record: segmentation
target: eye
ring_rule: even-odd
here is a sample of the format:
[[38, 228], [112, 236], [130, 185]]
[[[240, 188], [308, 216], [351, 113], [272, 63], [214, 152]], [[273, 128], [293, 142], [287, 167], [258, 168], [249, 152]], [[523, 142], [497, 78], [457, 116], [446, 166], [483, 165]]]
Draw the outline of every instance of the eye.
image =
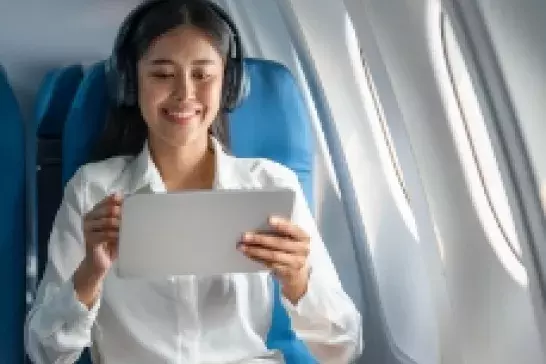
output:
[[195, 80], [202, 81], [209, 79], [212, 76], [208, 73], [204, 71], [206, 70], [195, 70], [192, 74], [192, 75]]
[[158, 71], [154, 72], [151, 72], [151, 76], [154, 78], [159, 79], [166, 79], [174, 77], [174, 73]]

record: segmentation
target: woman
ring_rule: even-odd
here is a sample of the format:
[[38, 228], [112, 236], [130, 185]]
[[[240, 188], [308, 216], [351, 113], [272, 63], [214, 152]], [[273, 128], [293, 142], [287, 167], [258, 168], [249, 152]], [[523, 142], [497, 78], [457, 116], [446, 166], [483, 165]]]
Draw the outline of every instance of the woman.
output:
[[273, 218], [270, 225], [278, 232], [273, 236], [251, 233], [245, 236], [239, 247], [242, 253], [270, 268], [280, 283], [283, 303], [291, 318], [294, 331], [320, 363], [344, 363], [360, 353], [362, 344], [359, 313], [343, 289], [307, 206], [295, 175], [288, 169], [265, 159], [239, 159], [226, 154], [227, 140], [225, 112], [236, 105], [241, 90], [234, 87], [236, 34], [228, 19], [206, 0], [166, 0], [144, 3], [123, 24], [113, 53], [114, 93], [117, 101], [98, 151], [102, 154], [100, 160], [82, 167], [69, 182], [51, 234], [48, 265], [33, 308], [26, 322], [26, 344], [29, 355], [36, 363], [73, 363], [86, 346], [92, 346], [94, 362], [102, 363], [250, 363], [263, 357], [262, 362], [281, 363], [282, 357], [266, 348], [273, 304], [273, 280], [268, 273], [228, 275], [204, 278], [172, 277], [163, 281], [125, 281], [116, 276], [117, 239], [123, 196], [143, 190], [154, 193], [191, 189], [289, 187], [296, 191], [297, 197], [293, 219]]

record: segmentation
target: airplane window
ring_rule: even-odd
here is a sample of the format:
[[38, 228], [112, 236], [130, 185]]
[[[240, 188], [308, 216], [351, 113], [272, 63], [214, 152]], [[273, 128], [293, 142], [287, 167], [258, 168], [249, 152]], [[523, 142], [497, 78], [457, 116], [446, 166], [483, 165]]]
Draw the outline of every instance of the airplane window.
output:
[[451, 22], [446, 13], [441, 15], [441, 35], [442, 49], [450, 85], [453, 91], [457, 112], [455, 117], [449, 117], [461, 162], [464, 166], [465, 176], [473, 201], [490, 242], [497, 250], [500, 245], [509, 247], [513, 256], [521, 262], [521, 249], [516, 234], [514, 224], [502, 180], [479, 101], [474, 90], [473, 81], [468, 70]]
[[358, 47], [354, 56], [355, 67], [362, 67], [360, 72], [358, 72], [359, 84], [361, 85], [363, 94], [363, 100], [367, 114], [371, 121], [371, 129], [379, 154], [382, 163], [381, 164], [396, 205], [407, 227], [415, 239], [419, 238], [417, 226], [403, 172], [401, 168], [397, 150], [392, 135], [392, 131], [390, 126], [387, 122], [384, 111], [371, 71], [364, 55], [363, 50]]
[[407, 191], [402, 172], [389, 128], [387, 124], [382, 106], [368, 65], [361, 50], [361, 57], [363, 65], [365, 77], [370, 90], [371, 97], [384, 140], [387, 146], [389, 157], [395, 172], [396, 178], [403, 192], [405, 198], [409, 203], [409, 195]]

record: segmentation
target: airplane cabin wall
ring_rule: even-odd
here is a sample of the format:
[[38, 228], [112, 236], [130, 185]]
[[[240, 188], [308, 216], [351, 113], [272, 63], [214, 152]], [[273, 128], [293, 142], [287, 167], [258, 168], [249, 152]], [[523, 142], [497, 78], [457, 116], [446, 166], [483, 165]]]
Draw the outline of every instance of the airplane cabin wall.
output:
[[508, 0], [479, 0], [478, 2], [492, 38], [493, 45], [498, 55], [500, 64], [518, 115], [522, 121], [521, 125], [536, 171], [536, 177], [539, 184], [546, 184], [546, 144], [544, 140], [546, 133], [545, 105], [546, 95], [546, 50], [546, 2], [539, 0], [514, 1]]
[[87, 65], [107, 57], [110, 53], [117, 29], [122, 19], [133, 5], [138, 4], [141, 0], [99, 0], [95, 1], [75, 0], [44, 1], [36, 0], [22, 0], [18, 1], [0, 0], [0, 63], [3, 64], [20, 103], [23, 113], [27, 118], [32, 115], [34, 99], [40, 83], [47, 71], [53, 68], [73, 63], [80, 63]]
[[[389, 85], [379, 92], [384, 102], [398, 108], [402, 116], [417, 164], [436, 232], [436, 238], [442, 250], [443, 277], [448, 290], [450, 310], [445, 312], [447, 325], [442, 327], [440, 341], [445, 354], [450, 351], [460, 353], [461, 359], [445, 355], [441, 361], [447, 363], [510, 363], [521, 362], [544, 363], [543, 355], [528, 286], [516, 279], [506, 262], [499, 258], [495, 245], [507, 243], [503, 241], [490, 241], [484, 229], [493, 228], [481, 224], [465, 178], [465, 167], [461, 164], [449, 121], [454, 115], [454, 99], [446, 96], [452, 91], [443, 89], [439, 78], [445, 77], [441, 44], [436, 43], [440, 29], [439, 5], [432, 11], [433, 0], [371, 0], [358, 7], [355, 1], [345, 0], [353, 4], [354, 16], [364, 17], [371, 24], [372, 34], [357, 22], [358, 35], [362, 38], [372, 37], [377, 44], [379, 57], [385, 68]], [[385, 71], [375, 65], [371, 74]], [[434, 289], [442, 282], [435, 277], [429, 277], [435, 282]], [[498, 6], [496, 1], [490, 3], [491, 7]], [[515, 64], [506, 65], [514, 71]], [[510, 6], [521, 6], [519, 2]], [[512, 82], [517, 76], [513, 73]]]
[[[430, 279], [425, 257], [427, 253], [424, 247], [436, 242], [430, 240], [430, 233], [420, 227], [415, 232], [411, 209], [403, 195], [401, 186], [395, 180], [391, 161], [385, 157], [387, 146], [379, 129], [379, 122], [365, 78], [363, 64], [351, 20], [348, 16], [343, 3], [328, 0], [308, 2], [286, 0], [281, 3], [290, 5], [294, 12], [293, 26], [301, 33], [303, 41], [301, 46], [308, 54], [309, 62], [315, 66], [319, 84], [328, 102], [327, 108], [335, 124], [343, 155], [347, 162], [351, 181], [355, 189], [356, 204], [364, 222], [365, 241], [356, 241], [355, 253], [360, 258], [364, 274], [376, 283], [366, 287], [367, 315], [364, 322], [364, 330], [369, 340], [362, 362], [402, 363], [438, 363], [442, 354], [438, 345], [437, 318], [430, 290]], [[369, 260], [365, 257], [367, 253], [371, 254]], [[385, 82], [378, 78], [377, 83]]]

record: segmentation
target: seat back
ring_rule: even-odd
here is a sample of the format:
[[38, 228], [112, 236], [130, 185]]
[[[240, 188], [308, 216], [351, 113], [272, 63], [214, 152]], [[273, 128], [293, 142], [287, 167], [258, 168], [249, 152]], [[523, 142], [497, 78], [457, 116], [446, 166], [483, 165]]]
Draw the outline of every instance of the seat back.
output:
[[[243, 104], [230, 115], [230, 140], [233, 154], [240, 157], [264, 157], [289, 167], [296, 173], [310, 207], [313, 206], [313, 190], [312, 186], [313, 166], [313, 139], [310, 116], [301, 92], [292, 75], [287, 68], [275, 62], [255, 59], [247, 59], [244, 64], [251, 83], [250, 94]], [[275, 302], [271, 328], [269, 332], [267, 344], [270, 349], [282, 350], [287, 364], [316, 362], [310, 355], [306, 347], [295, 335], [291, 328], [289, 316], [280, 302], [280, 286], [275, 280]]]
[[[274, 62], [254, 59], [246, 59], [245, 63], [251, 83], [251, 89], [248, 99], [230, 115], [231, 152], [238, 157], [263, 157], [282, 163], [295, 171], [310, 205], [312, 206], [312, 182], [313, 146], [309, 115], [302, 96], [293, 77], [286, 68]], [[63, 141], [63, 182], [67, 182], [82, 164], [88, 160], [93, 147], [103, 129], [107, 114], [108, 102], [106, 91], [105, 70], [102, 64], [98, 64], [86, 76], [75, 99], [75, 104], [65, 126]], [[267, 344], [269, 348], [282, 350], [287, 364], [316, 362], [311, 356], [303, 343], [297, 339], [292, 329], [288, 315], [281, 302], [279, 284], [275, 282], [275, 300], [272, 325]]]
[[80, 64], [56, 69], [47, 73], [42, 82], [36, 99], [34, 119], [37, 141], [36, 161], [37, 211], [38, 217], [37, 221], [38, 241], [38, 279], [41, 279], [47, 259], [47, 245], [53, 222], [62, 198], [61, 160], [62, 146], [62, 137], [64, 125], [75, 94], [83, 76], [83, 68]]
[[2, 299], [0, 299], [0, 355], [2, 363], [13, 364], [21, 363], [24, 359], [23, 333], [25, 314], [25, 263], [26, 259], [25, 212], [25, 138], [23, 121], [17, 101], [9, 84], [5, 71], [0, 66], [0, 122], [2, 141], [0, 145], [0, 161], [3, 171], [0, 181], [0, 285], [2, 289]]

